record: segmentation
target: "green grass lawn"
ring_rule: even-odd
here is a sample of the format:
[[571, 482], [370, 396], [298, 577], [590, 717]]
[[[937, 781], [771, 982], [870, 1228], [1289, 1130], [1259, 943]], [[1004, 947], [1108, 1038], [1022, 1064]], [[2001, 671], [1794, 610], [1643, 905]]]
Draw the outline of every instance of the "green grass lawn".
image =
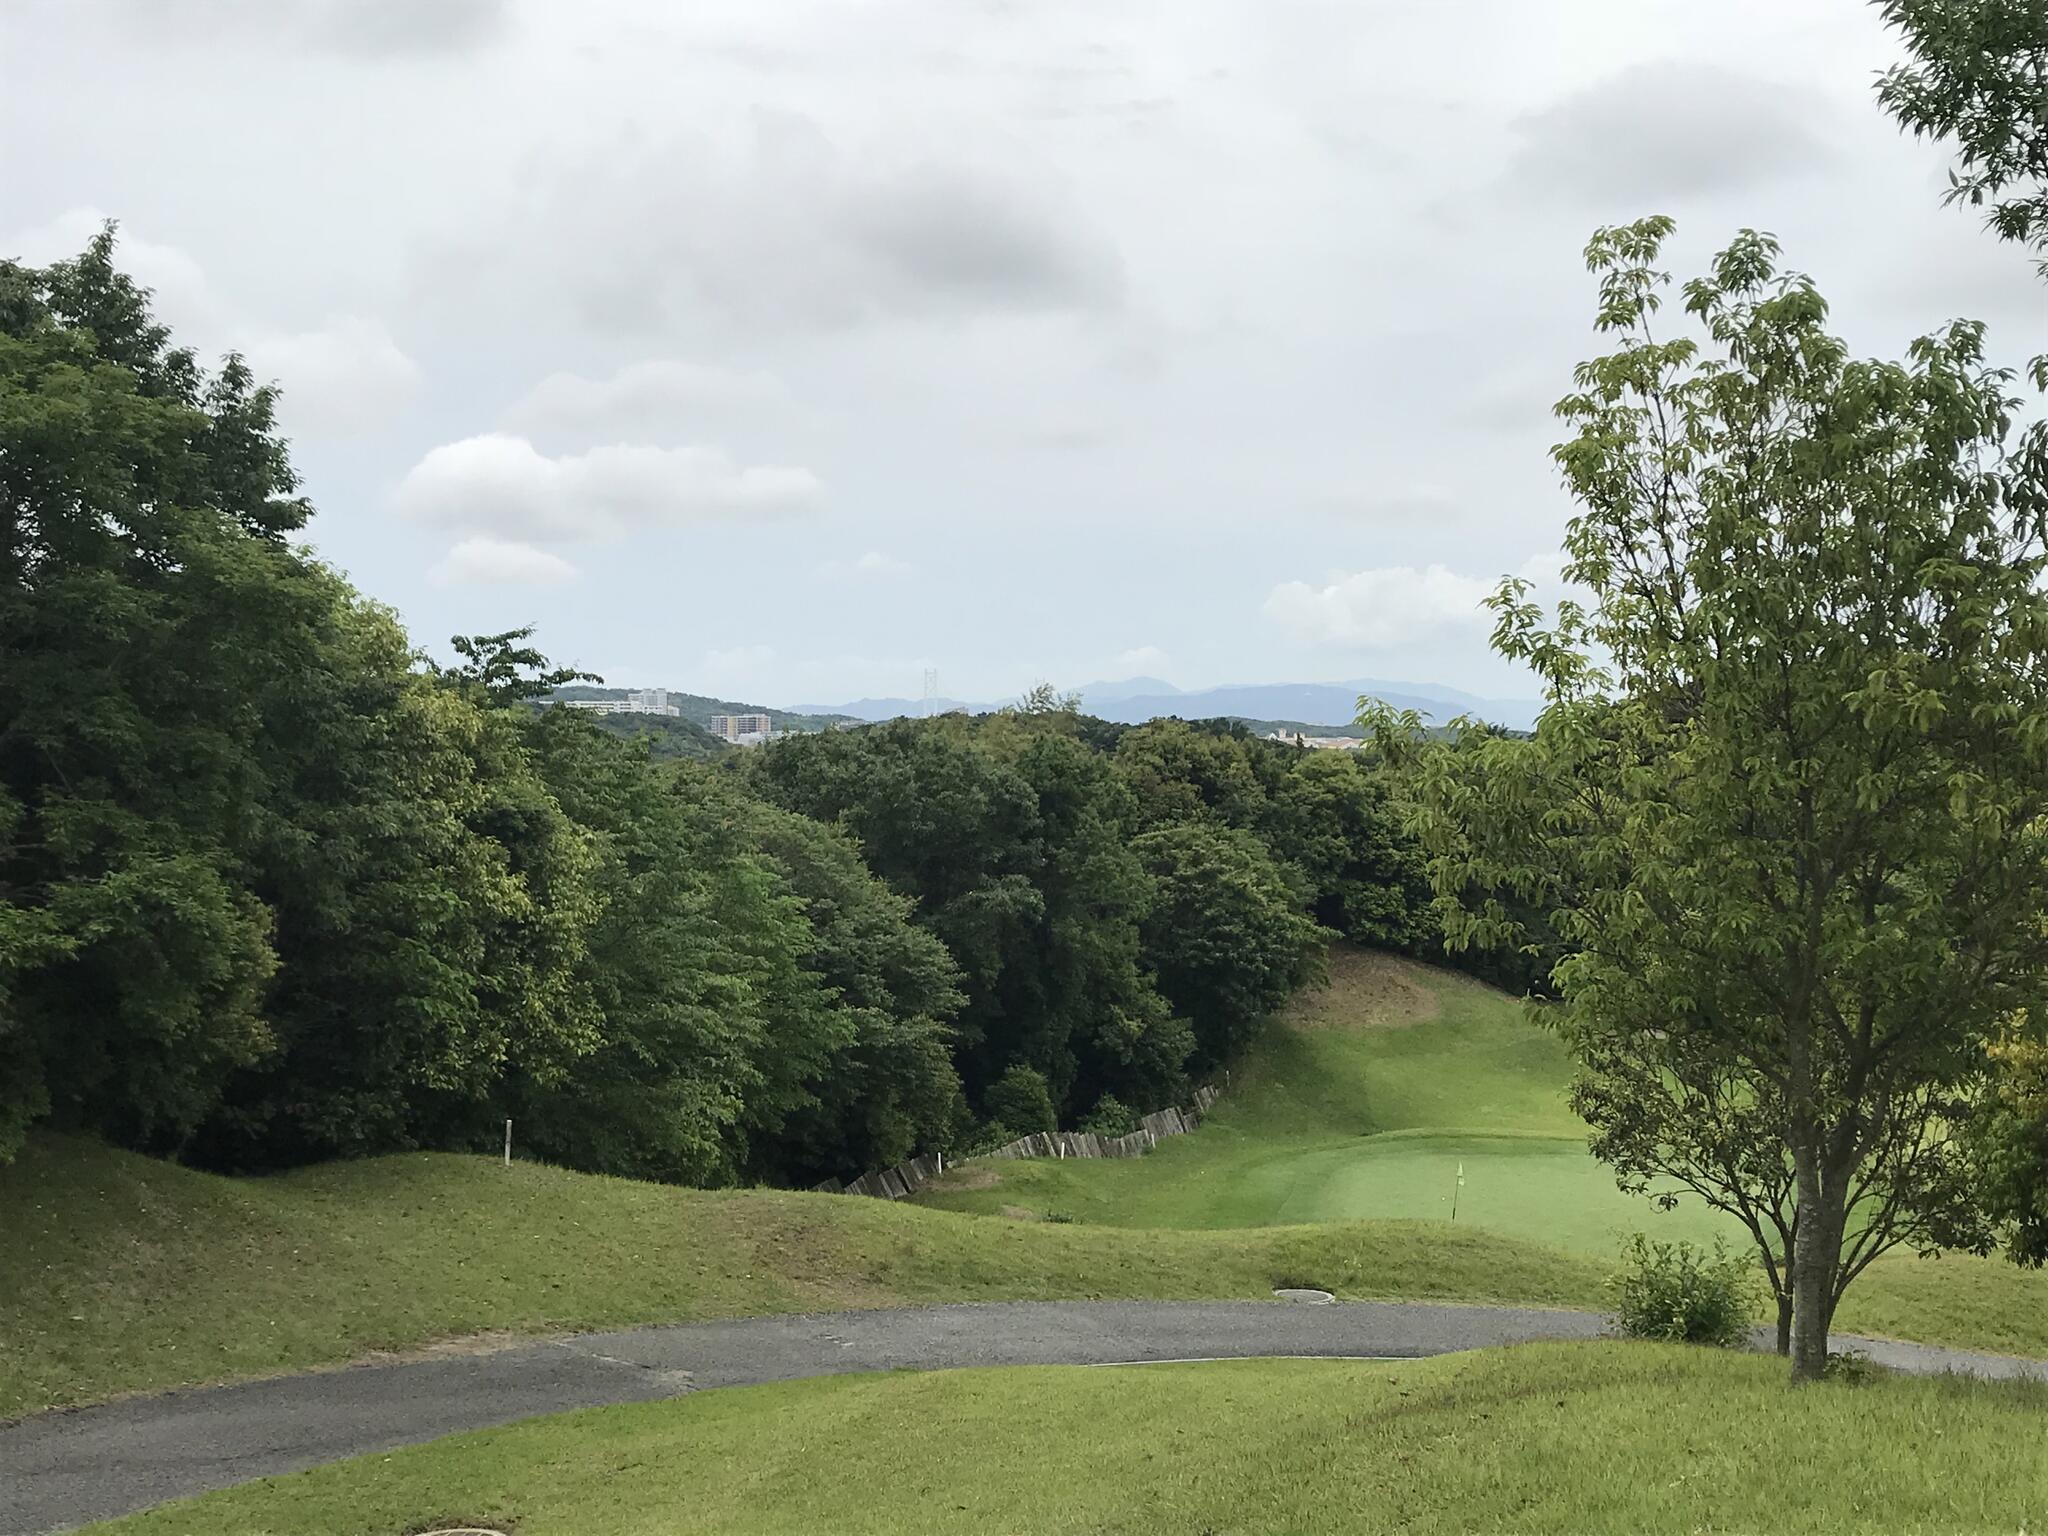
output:
[[1550, 1245], [1608, 1256], [1635, 1229], [1698, 1239], [1739, 1230], [1693, 1200], [1670, 1214], [1617, 1191], [1612, 1175], [1586, 1153], [1587, 1129], [1565, 1104], [1570, 1062], [1556, 1038], [1530, 1023], [1520, 1003], [1467, 977], [1341, 947], [1332, 954], [1332, 986], [1303, 995], [1262, 1041], [1198, 1134], [1167, 1140], [1143, 1159], [1019, 1161], [964, 1165], [959, 1175], [917, 1197], [931, 1207], [997, 1215], [1006, 1207], [1061, 1211], [1083, 1221], [1134, 1227], [1220, 1228], [1366, 1219], [1451, 1220], [1455, 1193], [1457, 1221]]
[[[302, 1369], [486, 1333], [516, 1335], [750, 1314], [953, 1300], [1264, 1297], [1274, 1285], [1316, 1285], [1348, 1298], [1428, 1298], [1596, 1307], [1620, 1231], [1698, 1233], [1708, 1226], [1696, 1213], [1663, 1214], [1617, 1194], [1562, 1103], [1563, 1053], [1506, 998], [1459, 976], [1339, 952], [1332, 989], [1309, 996], [1251, 1061], [1207, 1125], [1141, 1159], [1002, 1163], [968, 1168], [968, 1178], [1002, 1182], [942, 1192], [937, 1210], [870, 1199], [768, 1191], [694, 1191], [469, 1157], [417, 1154], [327, 1165], [267, 1179], [223, 1179], [67, 1137], [39, 1136], [0, 1176], [0, 1418], [137, 1390]], [[1883, 1260], [1850, 1291], [1841, 1328], [1990, 1350], [2048, 1355], [2048, 1276], [1987, 1259]], [[1076, 1215], [1074, 1224], [1003, 1218], [1003, 1207]], [[1456, 1225], [1443, 1220], [1458, 1162], [1467, 1169]]]
[[475, 1522], [531, 1536], [668, 1536], [685, 1532], [1444, 1533], [1503, 1530], [1588, 1536], [1649, 1530], [1794, 1533], [2035, 1531], [2048, 1520], [2048, 1391], [2032, 1385], [1896, 1378], [1788, 1389], [1776, 1361], [1672, 1346], [1611, 1343], [1520, 1348], [1400, 1363], [1267, 1361], [1109, 1369], [1039, 1368], [839, 1378], [760, 1387], [544, 1419], [248, 1485], [92, 1529], [106, 1536], [373, 1536]]
[[301, 1369], [493, 1331], [518, 1335], [649, 1322], [954, 1300], [1266, 1297], [1275, 1285], [1316, 1285], [1349, 1297], [1426, 1297], [1575, 1306], [1601, 1303], [1599, 1263], [1474, 1229], [1398, 1222], [1135, 1234], [1104, 1227], [988, 1220], [856, 1197], [769, 1191], [703, 1192], [437, 1153], [327, 1165], [269, 1179], [223, 1179], [70, 1138], [37, 1137], [0, 1181], [0, 1418], [135, 1390]]
[[[1457, 1195], [1457, 1226], [1524, 1240], [1605, 1266], [1630, 1231], [1707, 1241], [1718, 1233], [1746, 1252], [1748, 1235], [1690, 1195], [1673, 1212], [1619, 1192], [1609, 1171], [1586, 1152], [1587, 1129], [1565, 1103], [1571, 1064], [1559, 1040], [1531, 1022], [1522, 1003], [1463, 975], [1339, 946], [1331, 955], [1331, 986], [1301, 995], [1244, 1063], [1207, 1121], [1193, 1134], [1168, 1139], [1143, 1158], [991, 1161], [967, 1164], [916, 1198], [927, 1207], [998, 1217], [1065, 1215], [1080, 1223], [1143, 1229], [1246, 1229], [1274, 1224], [1398, 1219], [1449, 1222]], [[1845, 1330], [2025, 1353], [2048, 1353], [2048, 1274], [1956, 1254], [1926, 1261], [1903, 1253], [1880, 1260], [1850, 1291], [1836, 1321]]]

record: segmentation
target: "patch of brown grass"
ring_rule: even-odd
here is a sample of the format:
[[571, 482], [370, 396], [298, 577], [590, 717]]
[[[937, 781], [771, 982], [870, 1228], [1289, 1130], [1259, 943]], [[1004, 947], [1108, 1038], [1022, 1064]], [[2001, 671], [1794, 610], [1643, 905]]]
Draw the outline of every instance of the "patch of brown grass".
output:
[[1403, 957], [1340, 945], [1333, 947], [1328, 957], [1329, 985], [1301, 992], [1291, 1004], [1284, 1017], [1289, 1027], [1306, 1030], [1403, 1028], [1435, 1019], [1442, 1012], [1437, 987], [1443, 981], [1442, 973]]

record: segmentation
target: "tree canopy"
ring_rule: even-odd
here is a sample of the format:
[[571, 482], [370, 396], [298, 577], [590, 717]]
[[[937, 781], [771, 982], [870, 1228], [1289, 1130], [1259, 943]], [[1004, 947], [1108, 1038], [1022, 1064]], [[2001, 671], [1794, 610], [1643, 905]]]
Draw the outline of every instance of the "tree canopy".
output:
[[1512, 580], [1494, 598], [1496, 647], [1543, 676], [1548, 704], [1532, 737], [1422, 746], [1412, 721], [1378, 720], [1389, 750], [1409, 757], [1444, 930], [1453, 944], [1531, 941], [1503, 890], [1542, 913], [1571, 950], [1555, 966], [1553, 1019], [1584, 1067], [1576, 1101], [1626, 1184], [1668, 1178], [1749, 1224], [1785, 1306], [1796, 1376], [1820, 1372], [1835, 1301], [1868, 1263], [1894, 1245], [1982, 1247], [1989, 1241], [1953, 1135], [1985, 1088], [1985, 1045], [2016, 1010], [2035, 1006], [2048, 963], [2048, 596], [2042, 592], [2048, 465], [2040, 427], [2020, 431], [2012, 375], [1985, 362], [1983, 327], [1962, 321], [1914, 343], [1903, 362], [1857, 360], [1826, 328], [1827, 307], [1807, 278], [1780, 271], [1775, 241], [1745, 232], [1683, 294], [1705, 341], [1652, 329], [1668, 279], [1655, 265], [1670, 223], [1656, 218], [1598, 233], [1587, 252], [1600, 286], [1598, 324], [1619, 349], [1581, 366], [1559, 413], [1574, 431], [1556, 455], [1580, 510], [1569, 525], [1567, 577], [1591, 595], [1544, 616]]
[[1318, 911], [1372, 942], [1408, 941], [1413, 863], [1364, 764], [1314, 766], [1228, 733], [1143, 735], [1077, 716], [1074, 697], [1040, 686], [1007, 712], [800, 736], [716, 765], [676, 760], [677, 742], [551, 705], [591, 676], [550, 664], [529, 627], [454, 638], [446, 667], [417, 652], [398, 620], [289, 538], [309, 519], [273, 418], [274, 394], [233, 357], [209, 373], [151, 318], [147, 294], [118, 272], [111, 229], [75, 260], [40, 269], [0, 263], [0, 781], [0, 1159], [43, 1119], [220, 1168], [258, 1168], [407, 1147], [488, 1147], [510, 1116], [525, 1148], [579, 1168], [699, 1183], [839, 1177], [976, 1137], [980, 1121], [1068, 1122], [1161, 1107], [1246, 1041], [1311, 967]]
[[2048, 0], [1880, 0], [1879, 11], [1908, 47], [1911, 60], [1884, 73], [1877, 87], [1880, 101], [1914, 135], [1955, 141], [1959, 168], [1951, 172], [1947, 201], [1987, 209], [1987, 223], [1999, 236], [2040, 254], [2040, 270], [2048, 277]]

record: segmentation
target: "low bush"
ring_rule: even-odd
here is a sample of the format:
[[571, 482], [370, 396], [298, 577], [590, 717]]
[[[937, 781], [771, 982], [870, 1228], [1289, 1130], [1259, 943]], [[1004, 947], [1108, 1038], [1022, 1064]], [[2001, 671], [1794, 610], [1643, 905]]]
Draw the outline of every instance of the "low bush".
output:
[[960, 1141], [948, 1155], [950, 1161], [954, 1162], [984, 1156], [1020, 1138], [1018, 1133], [999, 1122], [989, 1122], [982, 1125]]
[[1717, 1239], [1711, 1252], [1686, 1241], [1652, 1242], [1638, 1232], [1623, 1245], [1621, 1267], [1607, 1282], [1615, 1299], [1619, 1329], [1627, 1336], [1733, 1347], [1743, 1344], [1756, 1313], [1758, 1296], [1754, 1268], [1744, 1256], [1729, 1254], [1724, 1241]]
[[1081, 1131], [1109, 1138], [1120, 1138], [1138, 1129], [1140, 1118], [1137, 1113], [1123, 1104], [1111, 1094], [1104, 1094], [1078, 1126]]
[[1880, 1379], [1886, 1374], [1886, 1368], [1872, 1361], [1862, 1350], [1849, 1349], [1829, 1352], [1824, 1373], [1825, 1379], [1851, 1385], [1859, 1385]]
[[1020, 1064], [1009, 1067], [987, 1092], [984, 1107], [988, 1120], [1014, 1129], [1020, 1135], [1049, 1132], [1058, 1128], [1055, 1108], [1045, 1077], [1034, 1069]]

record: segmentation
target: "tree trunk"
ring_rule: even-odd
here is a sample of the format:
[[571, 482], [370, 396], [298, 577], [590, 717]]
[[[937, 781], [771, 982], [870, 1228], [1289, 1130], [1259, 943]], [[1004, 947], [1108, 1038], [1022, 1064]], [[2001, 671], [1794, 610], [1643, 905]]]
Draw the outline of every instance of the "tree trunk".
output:
[[1793, 1307], [1792, 1298], [1788, 1291], [1777, 1295], [1776, 1353], [1781, 1357], [1789, 1357], [1791, 1350]]
[[1833, 1310], [1833, 1278], [1839, 1259], [1844, 1220], [1839, 1190], [1827, 1189], [1817, 1149], [1810, 1146], [1794, 1148], [1799, 1243], [1793, 1256], [1790, 1337], [1791, 1379], [1796, 1383], [1822, 1379], [1828, 1356], [1828, 1329]]

